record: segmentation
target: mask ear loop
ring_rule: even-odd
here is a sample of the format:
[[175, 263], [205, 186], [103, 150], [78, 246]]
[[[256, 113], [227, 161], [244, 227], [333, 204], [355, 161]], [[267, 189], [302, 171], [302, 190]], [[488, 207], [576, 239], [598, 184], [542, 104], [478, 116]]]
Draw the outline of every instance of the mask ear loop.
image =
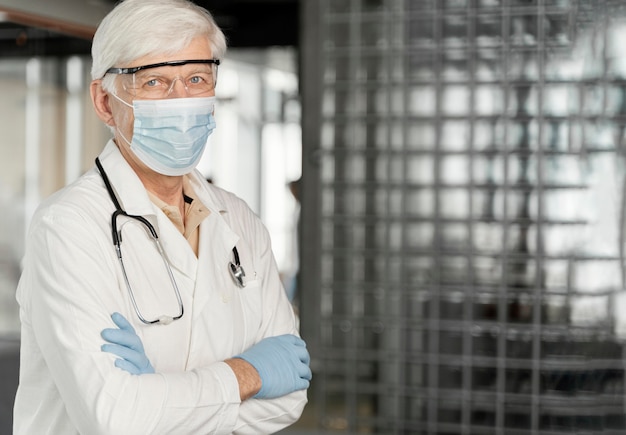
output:
[[[128, 103], [122, 99], [113, 92], [109, 93], [116, 99], [125, 105], [133, 109], [134, 112], [134, 105]], [[116, 124], [115, 128], [117, 132], [126, 143], [130, 146], [132, 146], [130, 141], [126, 138]], [[133, 76], [133, 81], [134, 79], [134, 74]]]
[[116, 93], [112, 92], [109, 94], [111, 95], [116, 99], [127, 106], [134, 109], [134, 106], [131, 104], [125, 101], [118, 96], [117, 95]]

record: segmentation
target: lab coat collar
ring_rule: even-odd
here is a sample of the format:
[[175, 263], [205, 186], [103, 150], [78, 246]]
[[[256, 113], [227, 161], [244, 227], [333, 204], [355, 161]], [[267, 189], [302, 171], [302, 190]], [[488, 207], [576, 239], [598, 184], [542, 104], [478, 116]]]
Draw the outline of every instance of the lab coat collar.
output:
[[[110, 139], [99, 157], [102, 164], [110, 180], [122, 208], [129, 214], [146, 216], [155, 214], [155, 208], [143, 184], [137, 175], [124, 158], [114, 142]], [[191, 186], [201, 202], [209, 209], [211, 213], [220, 216], [228, 211], [227, 206], [219, 196], [207, 189], [206, 182], [199, 171], [195, 170], [188, 174]]]
[[[202, 243], [203, 234], [210, 237], [210, 242], [213, 249], [223, 251], [220, 255], [225, 258], [229, 257], [233, 248], [239, 239], [239, 237], [231, 228], [228, 217], [228, 206], [223, 199], [214, 192], [215, 188], [208, 186], [206, 181], [199, 171], [195, 170], [189, 174], [189, 180], [194, 191], [200, 201], [209, 209], [210, 213], [201, 226], [200, 234]], [[206, 224], [211, 222], [211, 226]], [[202, 230], [204, 224], [204, 232]]]
[[127, 162], [111, 138], [98, 158], [106, 172], [114, 191], [121, 206], [128, 214], [144, 216], [150, 220], [153, 225], [157, 224], [154, 217], [155, 213], [153, 205], [143, 184], [137, 175]]

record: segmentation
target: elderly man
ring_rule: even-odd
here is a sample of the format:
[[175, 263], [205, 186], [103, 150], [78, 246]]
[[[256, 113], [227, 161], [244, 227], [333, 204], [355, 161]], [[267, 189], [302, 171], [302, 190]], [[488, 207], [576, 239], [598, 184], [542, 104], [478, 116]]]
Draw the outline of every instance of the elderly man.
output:
[[207, 11], [186, 0], [124, 0], [103, 21], [94, 36], [91, 93], [94, 110], [114, 134], [89, 172], [41, 204], [33, 219], [28, 238], [23, 273], [17, 292], [22, 324], [21, 373], [14, 414], [14, 434], [145, 434], [272, 433], [297, 421], [304, 407], [311, 373], [305, 344], [298, 336], [294, 315], [279, 278], [266, 229], [246, 204], [234, 195], [207, 183], [195, 167], [216, 124], [213, 117], [218, 65], [226, 49], [225, 37]]

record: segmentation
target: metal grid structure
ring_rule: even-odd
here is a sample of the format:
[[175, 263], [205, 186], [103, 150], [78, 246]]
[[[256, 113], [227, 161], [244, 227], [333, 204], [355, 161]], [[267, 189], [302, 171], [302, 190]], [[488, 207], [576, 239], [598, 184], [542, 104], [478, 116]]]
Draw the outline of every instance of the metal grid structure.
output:
[[315, 371], [313, 396], [320, 428], [333, 432], [403, 434], [500, 434], [625, 433], [624, 390], [624, 212], [624, 126], [626, 122], [626, 51], [619, 48], [626, 36], [621, 2], [602, 0], [321, 0], [304, 3], [303, 116], [304, 165], [303, 169], [301, 306], [302, 330], [311, 345]]

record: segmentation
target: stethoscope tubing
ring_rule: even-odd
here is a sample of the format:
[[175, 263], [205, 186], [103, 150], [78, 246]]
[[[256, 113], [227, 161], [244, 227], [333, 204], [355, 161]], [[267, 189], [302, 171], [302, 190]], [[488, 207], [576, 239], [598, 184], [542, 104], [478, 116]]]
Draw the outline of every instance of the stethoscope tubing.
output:
[[[112, 241], [116, 251], [117, 256], [121, 266], [124, 279], [132, 305], [139, 319], [146, 324], [153, 324], [158, 323], [167, 324], [174, 320], [180, 319], [184, 313], [184, 307], [180, 293], [176, 282], [155, 228], [145, 217], [137, 215], [128, 214], [121, 206], [114, 192], [108, 177], [99, 159], [96, 157], [95, 162], [102, 178], [110, 198], [116, 209], [111, 216], [111, 223]], [[176, 298], [179, 306], [179, 314], [173, 317], [169, 316], [161, 316], [154, 320], [148, 320], [141, 314], [124, 265], [122, 257], [121, 244], [121, 236], [117, 229], [117, 219], [120, 215], [140, 222], [148, 229], [155, 243], [163, 261], [174, 289]], [[234, 281], [240, 288], [244, 288], [246, 284], [244, 279], [245, 275], [245, 271], [241, 265], [238, 251], [235, 245], [232, 249], [235, 262], [229, 262], [228, 269]]]

